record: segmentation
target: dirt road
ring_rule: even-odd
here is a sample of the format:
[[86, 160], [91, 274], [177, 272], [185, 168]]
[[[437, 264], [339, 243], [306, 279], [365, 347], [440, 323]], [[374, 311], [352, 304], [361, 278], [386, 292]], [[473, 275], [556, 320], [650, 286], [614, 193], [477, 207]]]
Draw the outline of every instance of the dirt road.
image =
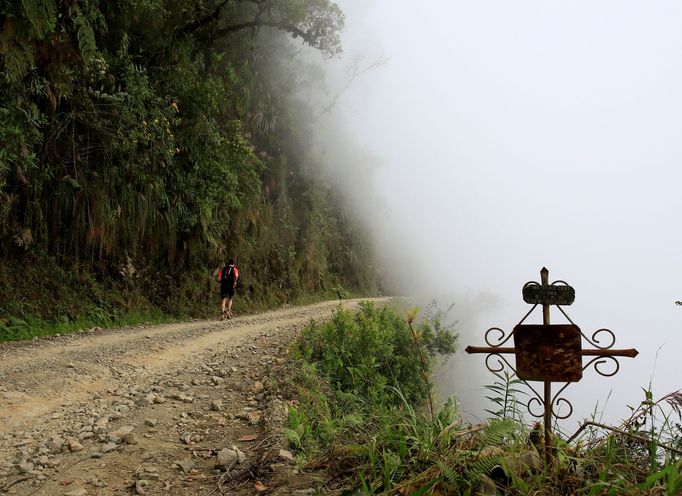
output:
[[309, 320], [325, 321], [337, 307], [355, 308], [357, 300], [345, 300], [285, 309], [223, 321], [206, 321], [112, 330], [93, 329], [79, 334], [0, 345], [0, 494], [83, 496], [87, 495], [140, 494], [206, 495], [213, 494], [314, 494], [315, 479], [299, 472], [280, 434], [289, 407], [283, 371], [289, 366], [288, 345]]

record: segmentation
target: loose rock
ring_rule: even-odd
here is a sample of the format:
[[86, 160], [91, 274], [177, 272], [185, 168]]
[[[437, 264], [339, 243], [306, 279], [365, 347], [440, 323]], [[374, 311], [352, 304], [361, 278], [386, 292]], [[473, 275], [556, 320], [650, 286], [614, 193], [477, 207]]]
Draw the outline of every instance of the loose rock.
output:
[[122, 426], [114, 431], [110, 432], [108, 436], [108, 441], [115, 443], [120, 443], [126, 435], [130, 433], [134, 430], [134, 426]]
[[68, 442], [68, 446], [70, 451], [73, 452], [78, 452], [83, 451], [84, 447], [82, 444], [74, 439], [70, 439]]
[[239, 461], [239, 457], [236, 451], [226, 448], [218, 452], [217, 459], [215, 465], [216, 469], [224, 471], [229, 471]]
[[110, 442], [111, 443], [106, 443], [102, 445], [101, 450], [102, 453], [107, 453], [113, 451], [117, 448], [117, 444]]
[[132, 433], [132, 432], [125, 435], [122, 440], [125, 444], [132, 445], [134, 445], [138, 443], [137, 437], [136, 437], [135, 433]]
[[293, 455], [290, 451], [282, 449], [280, 449], [279, 452], [279, 457], [284, 460], [291, 462], [295, 460]]
[[194, 467], [195, 465], [194, 461], [190, 458], [189, 457], [177, 462], [177, 464], [182, 471], [186, 474], [190, 472]]
[[252, 425], [258, 425], [261, 421], [262, 420], [262, 416], [260, 412], [252, 412], [248, 414], [248, 422]]
[[64, 493], [64, 496], [87, 496], [88, 493], [86, 489], [82, 488], [77, 488]]

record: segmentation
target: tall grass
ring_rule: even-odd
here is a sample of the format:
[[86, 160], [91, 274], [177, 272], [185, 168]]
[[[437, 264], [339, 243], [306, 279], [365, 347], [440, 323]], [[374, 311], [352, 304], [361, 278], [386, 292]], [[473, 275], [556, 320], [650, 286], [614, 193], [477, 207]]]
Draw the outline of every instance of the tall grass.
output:
[[146, 312], [138, 311], [133, 311], [122, 313], [110, 313], [100, 308], [94, 308], [89, 314], [70, 319], [66, 316], [61, 316], [54, 320], [46, 320], [41, 318], [29, 316], [25, 318], [10, 317], [0, 320], [0, 342], [24, 340], [38, 337], [69, 334], [98, 327], [104, 328], [133, 326], [143, 324], [158, 324], [172, 322], [179, 320], [176, 316], [168, 315], [157, 309], [152, 309]]

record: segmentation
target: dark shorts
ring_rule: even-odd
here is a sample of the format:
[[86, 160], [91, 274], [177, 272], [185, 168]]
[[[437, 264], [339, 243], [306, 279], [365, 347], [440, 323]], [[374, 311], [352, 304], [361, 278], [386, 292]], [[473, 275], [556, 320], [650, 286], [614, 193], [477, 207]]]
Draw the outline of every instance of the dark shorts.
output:
[[222, 300], [223, 299], [227, 298], [231, 298], [234, 296], [235, 292], [235, 288], [231, 286], [221, 285], [220, 292]]

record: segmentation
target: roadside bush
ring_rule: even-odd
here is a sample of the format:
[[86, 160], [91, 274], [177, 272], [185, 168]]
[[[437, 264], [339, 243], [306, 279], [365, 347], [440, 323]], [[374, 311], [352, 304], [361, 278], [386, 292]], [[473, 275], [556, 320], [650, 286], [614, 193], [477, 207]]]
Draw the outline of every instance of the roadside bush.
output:
[[419, 352], [431, 362], [437, 354], [454, 353], [456, 336], [438, 323], [422, 323], [416, 330], [417, 344], [407, 322], [389, 307], [378, 308], [370, 302], [360, 304], [360, 312], [354, 313], [339, 309], [328, 323], [321, 325], [312, 322], [304, 331], [298, 343], [298, 350], [302, 358], [317, 365], [318, 369], [329, 381], [334, 390], [377, 404], [397, 405], [405, 401], [412, 404], [418, 404], [425, 399], [430, 386], [425, 382]]
[[420, 412], [429, 393], [428, 371], [438, 354], [452, 353], [455, 349], [456, 335], [440, 323], [440, 314], [433, 316], [413, 327], [392, 308], [363, 303], [357, 313], [339, 309], [326, 324], [309, 323], [293, 350], [301, 362], [293, 378], [297, 401], [290, 407], [286, 435], [292, 447], [298, 450], [299, 463], [328, 463], [328, 477], [345, 480], [355, 487], [378, 484], [383, 487], [390, 487], [420, 466], [423, 456], [434, 448], [442, 428], [455, 420], [456, 408], [454, 402], [448, 402], [432, 420]]

